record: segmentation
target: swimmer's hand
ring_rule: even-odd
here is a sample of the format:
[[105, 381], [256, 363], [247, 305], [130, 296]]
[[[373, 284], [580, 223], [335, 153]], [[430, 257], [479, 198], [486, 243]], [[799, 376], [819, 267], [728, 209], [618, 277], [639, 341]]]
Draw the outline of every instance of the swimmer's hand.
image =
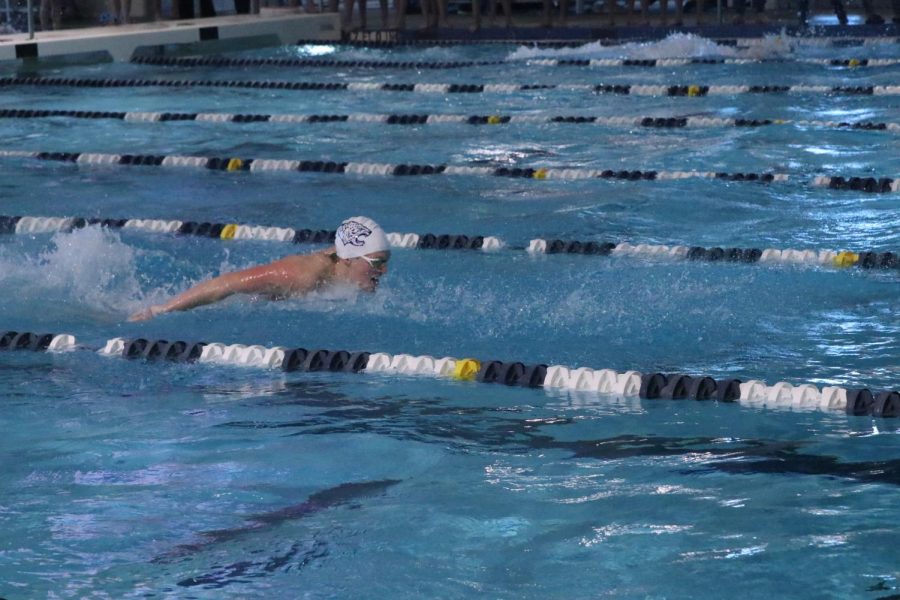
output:
[[162, 305], [152, 305], [135, 313], [128, 317], [128, 321], [131, 322], [144, 321], [149, 320], [160, 314], [167, 312]]

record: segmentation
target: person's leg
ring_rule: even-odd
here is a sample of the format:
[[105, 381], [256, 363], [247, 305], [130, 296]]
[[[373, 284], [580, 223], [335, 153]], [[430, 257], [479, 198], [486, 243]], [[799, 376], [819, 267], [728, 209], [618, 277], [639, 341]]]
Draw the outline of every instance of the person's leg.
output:
[[472, 0], [472, 11], [473, 21], [472, 28], [474, 32], [480, 30], [481, 24], [481, 4], [480, 0]]
[[744, 21], [744, 16], [746, 8], [746, 0], [734, 0], [735, 17], [733, 21], [734, 24], [742, 24]]
[[615, 16], [616, 0], [605, 0], [605, 7], [607, 15], [607, 22], [610, 26], [614, 25], [615, 21]]
[[872, 4], [871, 0], [862, 0], [863, 7], [866, 15], [866, 24], [871, 25], [879, 25], [884, 23], [884, 18], [876, 12]]
[[405, 29], [405, 18], [407, 7], [407, 0], [395, 0], [395, 4], [396, 16], [395, 24], [396, 28], [401, 30]]
[[546, 27], [550, 27], [552, 23], [551, 22], [551, 0], [543, 0], [543, 11], [542, 15], [541, 26]]
[[447, 21], [448, 1], [446, 0], [437, 0], [436, 7], [437, 5], [436, 16], [437, 21], [436, 25], [440, 27], [445, 26]]
[[354, 7], [357, 0], [346, 0], [346, 11], [345, 20], [347, 28], [352, 29]]
[[[512, 14], [512, 9], [511, 5], [513, 0], [502, 0], [502, 5], [504, 12], [504, 25], [506, 29], [511, 28], [512, 24], [511, 16]], [[897, 14], [900, 15], [900, 13]]]
[[649, 25], [649, 0], [640, 0], [641, 16], [641, 25]]
[[121, 0], [121, 7], [120, 24], [129, 24], [131, 21], [130, 13], [131, 9], [131, 0]]
[[845, 25], [848, 23], [846, 12], [843, 5], [842, 0], [831, 0], [834, 12], [840, 24]]
[[423, 18], [426, 28], [431, 28], [432, 18], [432, 8], [430, 0], [420, 0], [420, 6], [422, 13]]
[[558, 25], [564, 28], [567, 24], [568, 10], [568, 0], [559, 0], [560, 4], [559, 9], [559, 16]]
[[389, 28], [388, 17], [388, 0], [379, 0], [379, 4], [381, 21], [381, 28], [385, 29]]
[[39, 7], [39, 19], [41, 30], [47, 31], [51, 29], [50, 9], [50, 0], [41, 0]]

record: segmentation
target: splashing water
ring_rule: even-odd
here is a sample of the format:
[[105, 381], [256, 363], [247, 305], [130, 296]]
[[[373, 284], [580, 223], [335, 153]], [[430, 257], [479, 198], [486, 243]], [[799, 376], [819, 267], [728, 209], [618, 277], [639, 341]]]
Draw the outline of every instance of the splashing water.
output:
[[691, 34], [675, 33], [659, 41], [636, 43], [629, 43], [614, 47], [602, 46], [600, 42], [592, 42], [578, 47], [554, 49], [530, 47], [519, 47], [508, 56], [506, 60], [522, 60], [542, 58], [561, 58], [570, 57], [593, 58], [647, 59], [716, 57], [721, 58], [753, 58], [757, 59], [781, 57], [794, 53], [794, 41], [785, 33], [766, 35], [761, 43], [745, 49], [722, 46], [711, 40]]
[[[22, 256], [20, 252], [14, 254], [0, 247], [0, 282], [5, 288], [17, 290], [17, 295], [6, 300], [22, 307], [41, 305], [47, 306], [46, 298], [55, 298], [51, 309], [62, 317], [69, 313], [99, 321], [119, 320], [123, 312], [138, 307], [143, 301], [136, 273], [136, 251], [121, 241], [118, 234], [99, 227], [90, 227], [67, 233], [56, 233], [49, 241], [46, 247], [35, 256]], [[3, 307], [12, 310], [15, 306]]]

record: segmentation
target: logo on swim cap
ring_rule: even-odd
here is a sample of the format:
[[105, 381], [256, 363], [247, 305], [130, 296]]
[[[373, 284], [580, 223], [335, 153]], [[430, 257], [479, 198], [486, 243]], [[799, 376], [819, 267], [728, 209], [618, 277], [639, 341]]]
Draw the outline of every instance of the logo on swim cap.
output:
[[377, 223], [368, 217], [358, 216], [349, 218], [342, 222], [335, 232], [335, 246], [337, 255], [342, 259], [353, 258], [381, 251], [386, 251], [390, 250], [390, 244], [384, 231]]
[[337, 231], [336, 235], [342, 244], [355, 246], [359, 247], [364, 246], [366, 242], [366, 238], [372, 234], [372, 230], [357, 221], [349, 220], [341, 224]]

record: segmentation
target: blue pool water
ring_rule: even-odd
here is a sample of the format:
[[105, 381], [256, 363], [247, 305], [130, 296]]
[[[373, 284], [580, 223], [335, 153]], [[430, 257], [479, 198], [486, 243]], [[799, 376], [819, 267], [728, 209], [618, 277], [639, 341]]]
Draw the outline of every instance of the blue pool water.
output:
[[[892, 597], [898, 593], [896, 501], [900, 475], [897, 422], [828, 412], [793, 412], [711, 402], [649, 400], [394, 375], [304, 374], [207, 365], [153, 364], [105, 358], [89, 351], [111, 337], [197, 340], [504, 360], [884, 389], [898, 388], [898, 272], [563, 255], [531, 256], [520, 249], [537, 237], [672, 245], [894, 251], [900, 249], [898, 196], [811, 187], [814, 175], [900, 177], [897, 133], [798, 126], [672, 130], [576, 124], [463, 125], [154, 123], [48, 118], [0, 121], [2, 150], [163, 154], [489, 166], [777, 172], [791, 174], [790, 182], [536, 180], [473, 176], [391, 177], [289, 173], [234, 173], [149, 167], [88, 167], [18, 158], [0, 158], [0, 214], [194, 220], [320, 229], [356, 214], [370, 215], [391, 231], [495, 235], [510, 246], [494, 253], [398, 250], [375, 297], [336, 292], [271, 304], [241, 298], [143, 323], [125, 323], [128, 314], [212, 275], [308, 249], [271, 242], [223, 241], [90, 227], [68, 233], [0, 236], [0, 330], [71, 332], [86, 349], [64, 354], [0, 353], [0, 598], [440, 597], [546, 598]], [[641, 116], [900, 122], [900, 97], [799, 94], [656, 98], [545, 90], [504, 94], [357, 93], [230, 89], [8, 87], [0, 94], [0, 108], [306, 114], [392, 113]], [[782, 38], [750, 51], [713, 47], [705, 40], [678, 37], [655, 44], [551, 50], [496, 46], [425, 49], [279, 48], [239, 56], [432, 61], [509, 58], [508, 66], [417, 72], [399, 70], [172, 67], [117, 65], [46, 67], [40, 76], [378, 82], [897, 85], [898, 67], [848, 69], [798, 63], [633, 69], [535, 66], [527, 58], [725, 56], [857, 58], [862, 49], [791, 48]], [[897, 57], [896, 46], [866, 47], [866, 57]]]

